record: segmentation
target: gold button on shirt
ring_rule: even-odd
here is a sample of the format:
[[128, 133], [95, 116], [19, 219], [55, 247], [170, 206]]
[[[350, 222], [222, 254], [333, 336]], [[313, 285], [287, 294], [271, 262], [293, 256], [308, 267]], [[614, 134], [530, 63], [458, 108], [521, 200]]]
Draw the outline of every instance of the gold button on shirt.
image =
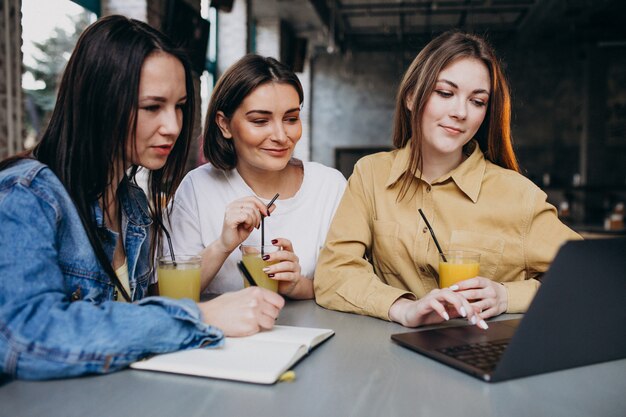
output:
[[406, 172], [410, 155], [410, 147], [368, 156], [357, 163], [336, 213], [318, 262], [314, 281], [316, 300], [320, 305], [331, 309], [373, 316], [388, 320], [389, 307], [400, 297], [420, 298], [438, 286], [438, 251], [418, 210], [422, 209], [432, 227], [443, 250], [467, 249], [480, 253], [480, 275], [505, 284], [508, 292], [508, 313], [525, 312], [540, 284], [538, 279], [546, 270], [562, 244], [568, 240], [580, 239], [579, 235], [559, 221], [555, 207], [547, 203], [545, 193], [521, 174], [498, 166], [485, 159], [476, 142], [472, 141], [467, 147], [469, 155], [458, 167], [430, 184], [418, 179], [419, 172], [405, 197], [398, 199], [402, 175]]

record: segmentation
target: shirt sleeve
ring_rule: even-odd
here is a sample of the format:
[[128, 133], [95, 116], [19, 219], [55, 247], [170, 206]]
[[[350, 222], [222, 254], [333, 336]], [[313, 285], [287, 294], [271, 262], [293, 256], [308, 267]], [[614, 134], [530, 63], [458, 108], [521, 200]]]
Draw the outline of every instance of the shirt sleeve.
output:
[[523, 244], [526, 276], [524, 280], [504, 283], [508, 293], [508, 302], [507, 313], [521, 313], [527, 310], [539, 287], [542, 274], [546, 271], [562, 245], [569, 240], [578, 240], [582, 238], [558, 219], [556, 208], [547, 202], [547, 194], [538, 188], [534, 188], [534, 196], [529, 200], [528, 217], [524, 220], [527, 224]]
[[147, 298], [135, 304], [122, 303], [111, 301], [96, 304], [88, 300], [71, 301], [64, 279], [57, 246], [61, 240], [58, 224], [66, 220], [64, 214], [43, 195], [18, 184], [0, 198], [0, 224], [2, 228], [0, 243], [0, 372], [22, 379], [49, 379], [95, 373], [105, 373], [122, 368], [150, 354], [204, 346], [216, 346], [222, 343], [223, 335], [221, 331], [203, 323], [199, 309], [191, 300], [179, 301], [158, 297]]
[[[199, 217], [200, 212], [195, 193], [194, 183], [191, 176], [187, 176], [180, 185], [176, 193], [172, 207], [172, 211], [169, 219], [170, 233], [175, 254], [188, 255], [198, 255], [204, 248], [202, 237], [201, 224]], [[169, 255], [169, 248], [164, 247], [164, 255]]]
[[389, 320], [389, 308], [399, 298], [405, 296], [415, 299], [414, 294], [385, 284], [374, 272], [373, 266], [366, 258], [367, 254], [371, 253], [373, 208], [371, 196], [367, 192], [367, 181], [368, 161], [364, 160], [357, 164], [338, 207], [330, 228], [325, 245], [320, 255], [314, 281], [315, 293], [317, 303], [329, 309], [367, 315]]

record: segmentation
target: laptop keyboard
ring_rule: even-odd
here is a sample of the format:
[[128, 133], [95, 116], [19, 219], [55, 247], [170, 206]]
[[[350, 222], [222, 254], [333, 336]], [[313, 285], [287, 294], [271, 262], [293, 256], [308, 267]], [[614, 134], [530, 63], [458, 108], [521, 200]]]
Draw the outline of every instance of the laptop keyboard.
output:
[[440, 349], [437, 351], [439, 352], [488, 372], [494, 370], [501, 356], [508, 345], [508, 341], [494, 341], [490, 342], [464, 345]]

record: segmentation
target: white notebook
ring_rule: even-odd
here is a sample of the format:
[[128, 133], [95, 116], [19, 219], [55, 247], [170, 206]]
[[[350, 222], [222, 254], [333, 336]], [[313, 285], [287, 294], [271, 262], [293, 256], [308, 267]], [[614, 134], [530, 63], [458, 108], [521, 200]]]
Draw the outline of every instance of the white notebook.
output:
[[327, 329], [285, 326], [276, 325], [272, 330], [258, 333], [252, 336], [237, 338], [226, 338], [224, 345], [219, 348], [208, 348], [194, 349], [158, 355], [132, 364], [130, 368], [183, 374], [241, 381], [264, 384], [274, 384], [282, 374], [290, 368], [313, 348], [333, 335], [335, 331]]

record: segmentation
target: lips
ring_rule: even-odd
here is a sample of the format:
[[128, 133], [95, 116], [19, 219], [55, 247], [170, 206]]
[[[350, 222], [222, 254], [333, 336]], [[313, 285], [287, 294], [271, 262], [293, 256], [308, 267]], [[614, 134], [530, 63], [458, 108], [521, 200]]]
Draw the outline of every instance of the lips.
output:
[[167, 156], [171, 151], [173, 147], [173, 145], [169, 144], [163, 144], [165, 145], [152, 146], [152, 148], [157, 154]]
[[280, 156], [284, 155], [284, 154], [289, 152], [289, 148], [282, 148], [278, 149], [268, 148], [263, 148], [263, 150], [271, 155]]
[[464, 130], [461, 129], [456, 127], [444, 125], [440, 125], [445, 131], [451, 134], [456, 135], [464, 133]]

